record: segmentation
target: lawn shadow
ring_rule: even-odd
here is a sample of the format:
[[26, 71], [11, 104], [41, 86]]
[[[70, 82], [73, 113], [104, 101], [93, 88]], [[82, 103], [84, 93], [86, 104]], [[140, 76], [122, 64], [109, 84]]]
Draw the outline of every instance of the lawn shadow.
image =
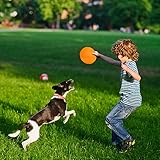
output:
[[[60, 130], [58, 131], [65, 133], [63, 134], [70, 135], [76, 137], [81, 141], [85, 140], [94, 141], [97, 143], [99, 143], [105, 146], [109, 146], [111, 145], [111, 141], [110, 137], [107, 137], [108, 134], [112, 134], [111, 133], [107, 133], [107, 132], [111, 132], [105, 124], [104, 122], [104, 128], [101, 128], [102, 130], [101, 135], [96, 133], [100, 133], [98, 131], [95, 133], [91, 130], [85, 130], [85, 128], [83, 128], [79, 125], [76, 124], [78, 124], [78, 120], [77, 122], [73, 122], [76, 117], [70, 117], [70, 120], [64, 125], [62, 121], [59, 121], [55, 122], [56, 127], [57, 125], [57, 130]], [[97, 128], [100, 129], [100, 127], [99, 125]], [[90, 121], [89, 119], [88, 117], [88, 121]], [[96, 115], [95, 116], [96, 118]]]
[[16, 142], [17, 145], [21, 148], [22, 148], [21, 142], [25, 139], [26, 136], [24, 135], [17, 136], [16, 138], [12, 138], [7, 135], [14, 132], [23, 124], [18, 124], [13, 121], [12, 121], [8, 118], [6, 118], [2, 116], [1, 118], [0, 116], [0, 123], [1, 121], [0, 126], [0, 133], [4, 135], [9, 140]]
[[2, 108], [3, 106], [3, 109], [8, 110], [14, 110], [15, 112], [21, 114], [26, 113], [29, 111], [27, 109], [19, 107], [20, 106], [13, 105], [8, 102], [5, 102], [0, 100], [0, 104]]
[[21, 108], [15, 105], [11, 105], [10, 103], [1, 101], [0, 102], [1, 107], [3, 107], [2, 111], [2, 115], [0, 117], [0, 131], [7, 136], [8, 134], [9, 133], [17, 129], [20, 125], [20, 124], [15, 123], [13, 118], [12, 120], [12, 115], [8, 114], [11, 113], [6, 111], [10, 110], [14, 111], [13, 114], [15, 113], [15, 112], [21, 115], [23, 115], [27, 113], [29, 111], [23, 108]]
[[1, 121], [0, 126], [0, 132], [6, 136], [7, 137], [9, 133], [10, 133], [16, 130], [19, 126], [19, 124], [15, 123], [15, 122], [10, 120], [9, 118], [6, 118], [2, 116], [0, 118], [0, 123]]
[[[125, 127], [129, 132], [136, 140], [136, 148], [139, 148], [146, 151], [151, 151], [151, 153], [154, 147], [155, 149], [153, 153], [156, 151], [157, 153], [159, 149], [159, 134], [160, 132], [158, 127], [156, 126], [159, 126], [159, 116], [156, 117], [153, 115], [149, 117], [148, 116], [147, 114], [140, 116], [140, 113], [134, 113], [125, 121]], [[102, 128], [101, 135], [99, 132], [95, 133], [93, 132], [92, 127], [88, 130], [85, 130], [85, 127], [82, 126], [82, 127], [78, 125], [78, 121], [75, 119], [73, 119], [77, 117], [71, 117], [71, 121], [69, 120], [65, 125], [60, 121], [56, 122], [55, 125], [57, 126], [57, 130], [59, 130], [59, 132], [63, 133], [72, 137], [73, 136], [77, 138], [81, 141], [86, 140], [92, 141], [103, 145], [104, 147], [111, 146], [111, 133], [110, 128], [109, 130], [105, 124], [104, 123], [104, 127], [106, 127], [106, 131], [100, 126], [96, 127], [99, 129]], [[98, 116], [100, 116], [95, 114], [94, 119]], [[90, 121], [89, 117], [87, 121]], [[151, 123], [152, 121], [152, 125], [151, 127]], [[155, 132], [153, 135], [153, 131]], [[138, 112], [138, 111], [139, 110], [135, 111]]]

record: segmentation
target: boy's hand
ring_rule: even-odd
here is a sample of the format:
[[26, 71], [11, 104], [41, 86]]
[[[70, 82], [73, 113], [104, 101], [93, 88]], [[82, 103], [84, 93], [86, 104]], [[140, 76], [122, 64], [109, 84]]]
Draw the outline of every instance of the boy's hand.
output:
[[129, 69], [124, 63], [121, 63], [121, 68], [126, 71], [128, 72], [128, 68]]
[[132, 77], [136, 80], [140, 81], [141, 80], [141, 76], [139, 75], [140, 74], [133, 71], [126, 65], [122, 63], [121, 64], [121, 68], [130, 74], [131, 74]]
[[94, 51], [93, 54], [94, 55], [98, 57], [99, 57], [100, 54], [96, 51]]

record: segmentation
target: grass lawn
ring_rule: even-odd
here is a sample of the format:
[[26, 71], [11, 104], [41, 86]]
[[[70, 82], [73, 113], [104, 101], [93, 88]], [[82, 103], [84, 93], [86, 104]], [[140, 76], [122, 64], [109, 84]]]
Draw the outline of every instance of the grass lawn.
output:
[[[142, 35], [107, 32], [75, 31], [26, 30], [16, 31], [6, 31], [0, 32], [0, 102], [0, 160], [32, 160], [120, 160], [156, 160], [160, 159], [160, 124], [159, 120], [160, 114], [160, 35]], [[110, 51], [111, 46], [117, 39], [130, 38], [139, 46], [140, 58], [138, 64], [139, 70], [142, 77], [141, 84], [141, 90], [143, 98], [143, 105], [125, 121], [125, 125], [136, 140], [136, 146], [130, 151], [123, 154], [118, 153], [116, 149], [110, 145], [111, 132], [106, 126], [104, 120], [106, 115], [119, 100], [118, 94], [120, 85], [119, 74], [119, 69], [106, 63], [101, 60], [96, 61], [93, 65], [85, 65], [79, 59], [79, 52], [82, 47], [87, 46], [91, 46], [100, 52], [108, 55], [114, 57]], [[16, 130], [19, 124], [26, 122], [29, 117], [41, 109], [47, 103], [54, 93], [51, 88], [53, 85], [70, 78], [75, 79], [75, 86], [76, 90], [67, 95], [68, 110], [74, 109], [78, 115], [72, 118], [64, 125], [62, 119], [54, 124], [46, 125], [41, 128], [41, 135], [38, 141], [30, 145], [26, 152], [21, 148], [21, 143], [26, 137], [26, 133], [22, 131], [21, 136], [15, 140], [9, 139], [6, 135]], [[39, 81], [39, 75], [46, 72], [49, 76], [49, 81]]]

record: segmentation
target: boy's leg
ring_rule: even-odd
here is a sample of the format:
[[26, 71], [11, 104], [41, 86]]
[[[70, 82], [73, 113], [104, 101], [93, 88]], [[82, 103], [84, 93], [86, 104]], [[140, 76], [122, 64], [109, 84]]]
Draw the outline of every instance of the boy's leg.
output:
[[121, 143], [122, 141], [122, 140], [112, 129], [112, 143], [113, 145], [117, 145]]
[[132, 138], [123, 126], [123, 119], [124, 119], [130, 115], [132, 111], [133, 112], [136, 108], [137, 107], [134, 107], [122, 104], [123, 103], [118, 103], [107, 116], [106, 119], [106, 123], [111, 130], [113, 130], [113, 132], [123, 140], [132, 139]]

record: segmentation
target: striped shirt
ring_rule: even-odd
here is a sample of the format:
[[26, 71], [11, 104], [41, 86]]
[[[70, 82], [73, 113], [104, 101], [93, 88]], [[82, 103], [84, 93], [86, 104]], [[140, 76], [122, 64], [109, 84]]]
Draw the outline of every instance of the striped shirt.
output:
[[[137, 106], [137, 107], [141, 105], [142, 101], [142, 99], [140, 91], [140, 81], [136, 80], [127, 72], [122, 69], [121, 72], [121, 86], [119, 94], [120, 94], [121, 98], [120, 97], [120, 102], [124, 103], [125, 104], [132, 106]], [[138, 71], [137, 66], [135, 61], [129, 61], [124, 64], [126, 65], [133, 71], [138, 73]]]

